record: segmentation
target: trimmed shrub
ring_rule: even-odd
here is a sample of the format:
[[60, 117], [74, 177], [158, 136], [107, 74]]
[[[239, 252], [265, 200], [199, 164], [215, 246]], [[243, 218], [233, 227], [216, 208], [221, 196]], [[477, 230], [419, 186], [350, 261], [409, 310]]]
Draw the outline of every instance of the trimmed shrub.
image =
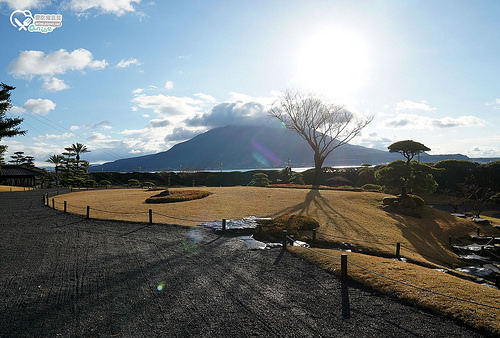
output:
[[253, 177], [252, 181], [247, 185], [252, 186], [264, 187], [269, 185], [270, 183], [270, 181], [268, 175], [264, 173], [257, 173], [253, 175]]
[[139, 180], [135, 179], [129, 179], [128, 182], [128, 186], [131, 187], [137, 186], [141, 186], [141, 182]]
[[361, 188], [366, 191], [376, 191], [378, 192], [382, 190], [382, 186], [375, 184], [364, 184]]
[[180, 191], [169, 192], [165, 191], [159, 194], [153, 196], [145, 200], [146, 203], [171, 203], [187, 201], [204, 198], [212, 194], [212, 193], [208, 191], [194, 190], [184, 190]]
[[94, 180], [90, 179], [85, 181], [85, 187], [89, 188], [93, 188], [97, 186], [97, 182]]
[[280, 241], [282, 238], [283, 230], [287, 230], [288, 235], [292, 235], [297, 239], [300, 235], [299, 231], [310, 231], [319, 228], [320, 223], [311, 217], [294, 215], [287, 215], [269, 220], [259, 220], [258, 222], [262, 230], [256, 229], [254, 235], [255, 239], [263, 240]]

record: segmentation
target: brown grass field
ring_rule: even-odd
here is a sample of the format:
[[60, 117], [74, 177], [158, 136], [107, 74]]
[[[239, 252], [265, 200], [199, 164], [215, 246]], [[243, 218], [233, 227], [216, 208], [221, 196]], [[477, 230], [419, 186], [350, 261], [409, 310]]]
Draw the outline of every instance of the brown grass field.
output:
[[[57, 209], [63, 209], [63, 202], [67, 200], [67, 211], [86, 215], [86, 206], [90, 206], [90, 218], [148, 222], [148, 209], [153, 210], [153, 222], [194, 226], [204, 222], [225, 219], [235, 219], [249, 216], [270, 217], [293, 214], [310, 216], [318, 220], [321, 226], [318, 232], [318, 238], [330, 242], [350, 242], [363, 249], [378, 252], [383, 255], [394, 255], [396, 243], [400, 242], [402, 246], [401, 253], [409, 259], [424, 263], [459, 265], [458, 259], [451, 251], [448, 244], [449, 236], [455, 237], [475, 233], [477, 226], [471, 221], [457, 218], [426, 206], [421, 219], [389, 213], [380, 208], [382, 198], [388, 195], [371, 192], [360, 192], [274, 188], [270, 189], [255, 187], [213, 187], [197, 189], [210, 191], [213, 195], [197, 200], [166, 204], [146, 204], [145, 200], [159, 192], [140, 189], [126, 189], [86, 191], [56, 196], [55, 203]], [[482, 226], [481, 232], [486, 233], [494, 229], [489, 226]]]
[[[84, 191], [54, 197], [56, 209], [63, 209], [63, 202], [67, 200], [68, 212], [86, 215], [86, 206], [90, 206], [90, 218], [148, 222], [148, 209], [153, 209], [153, 222], [194, 226], [206, 221], [241, 218], [247, 216], [270, 217], [292, 214], [311, 216], [321, 223], [317, 238], [327, 242], [349, 242], [366, 251], [379, 253], [383, 256], [394, 256], [396, 242], [402, 243], [401, 255], [422, 265], [438, 267], [463, 265], [452, 251], [448, 243], [449, 236], [458, 237], [475, 233], [478, 226], [469, 220], [458, 218], [426, 206], [420, 219], [386, 212], [380, 206], [385, 194], [370, 192], [360, 192], [274, 188], [244, 187], [221, 187], [217, 188], [196, 188], [209, 191], [213, 194], [203, 199], [184, 202], [164, 204], [146, 204], [145, 199], [159, 192], [133, 189]], [[349, 260], [382, 275], [410, 284], [455, 297], [471, 300], [494, 307], [486, 307], [433, 294], [383, 278], [349, 264], [349, 277], [356, 281], [423, 307], [460, 320], [469, 325], [496, 335], [500, 335], [500, 294], [498, 290], [424, 267], [391, 259], [349, 252]], [[339, 260], [323, 256], [306, 249], [292, 248], [292, 252], [338, 275], [340, 268]], [[487, 234], [497, 231], [488, 225], [481, 225], [481, 234]], [[339, 251], [316, 249], [324, 254], [340, 257]]]
[[13, 191], [11, 192], [22, 191], [32, 190], [32, 188], [27, 188], [14, 186], [10, 186], [0, 185], [0, 192], [8, 192]]

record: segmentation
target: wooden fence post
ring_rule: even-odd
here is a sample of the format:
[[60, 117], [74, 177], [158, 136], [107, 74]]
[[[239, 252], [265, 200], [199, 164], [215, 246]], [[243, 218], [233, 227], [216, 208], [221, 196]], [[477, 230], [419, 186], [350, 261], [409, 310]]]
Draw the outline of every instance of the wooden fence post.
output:
[[312, 236], [312, 241], [313, 243], [316, 242], [317, 230], [315, 229], [313, 229]]
[[52, 198], [52, 208], [55, 209], [55, 200], [56, 199]]
[[283, 249], [285, 249], [286, 251], [287, 243], [287, 230], [283, 230], [283, 234], [282, 243]]
[[449, 236], [449, 245], [452, 245], [452, 238], [453, 237]]
[[347, 262], [347, 254], [341, 254], [341, 280], [345, 281], [348, 279]]
[[226, 232], [226, 219], [222, 219], [222, 233], [225, 234]]
[[64, 213], [68, 212], [67, 211], [67, 201], [64, 201]]
[[87, 206], [87, 213], [86, 218], [89, 219], [90, 217], [90, 206]]
[[152, 218], [152, 209], [149, 209], [149, 224], [152, 224], [153, 223]]
[[477, 228], [477, 236], [480, 236], [480, 228]]
[[400, 244], [402, 243], [398, 242], [397, 241], [396, 248], [396, 258], [398, 258], [399, 260], [400, 256]]

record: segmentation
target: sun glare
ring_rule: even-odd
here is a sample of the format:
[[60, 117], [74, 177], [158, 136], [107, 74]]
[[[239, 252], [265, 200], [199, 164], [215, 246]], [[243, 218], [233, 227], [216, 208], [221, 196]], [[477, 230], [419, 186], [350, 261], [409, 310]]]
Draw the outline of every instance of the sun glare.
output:
[[352, 94], [363, 86], [366, 81], [369, 64], [368, 46], [364, 39], [355, 33], [350, 31], [328, 29], [320, 31], [306, 38], [300, 45], [297, 55], [297, 67], [296, 74], [292, 81], [296, 85], [329, 96], [339, 98], [344, 98]]

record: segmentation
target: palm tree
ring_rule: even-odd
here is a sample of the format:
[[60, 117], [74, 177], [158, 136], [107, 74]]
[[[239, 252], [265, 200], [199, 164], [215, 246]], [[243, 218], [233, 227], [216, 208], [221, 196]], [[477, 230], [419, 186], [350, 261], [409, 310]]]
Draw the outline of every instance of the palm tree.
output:
[[73, 144], [70, 146], [64, 149], [71, 153], [74, 153], [75, 157], [75, 160], [77, 168], [79, 168], [80, 160], [80, 154], [86, 153], [90, 152], [84, 144], [76, 143], [77, 144]]
[[55, 165], [56, 184], [58, 187], [59, 183], [59, 171], [60, 167], [64, 162], [64, 156], [60, 155], [51, 155], [47, 161], [45, 162], [51, 163]]

